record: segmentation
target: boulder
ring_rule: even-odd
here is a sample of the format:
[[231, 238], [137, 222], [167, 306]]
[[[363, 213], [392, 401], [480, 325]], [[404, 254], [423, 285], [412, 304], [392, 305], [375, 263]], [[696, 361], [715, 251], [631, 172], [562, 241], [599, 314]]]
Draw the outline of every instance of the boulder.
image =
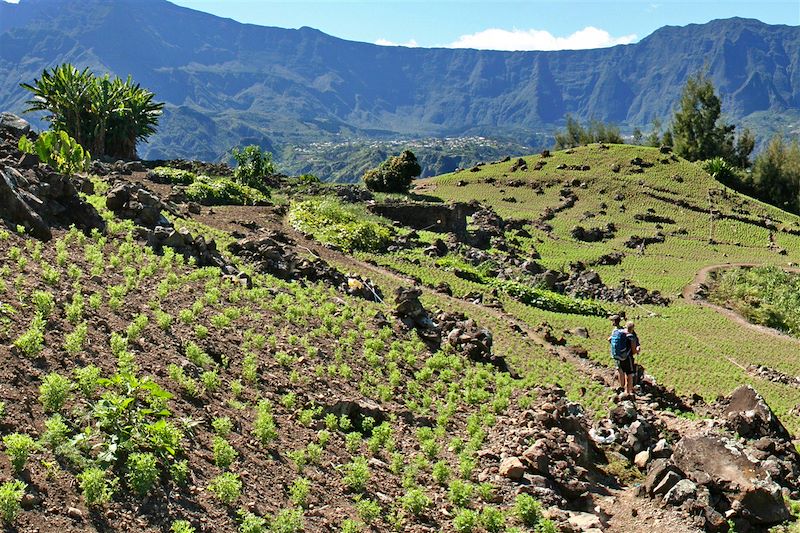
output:
[[741, 445], [730, 439], [710, 432], [682, 438], [676, 445], [673, 455], [674, 463], [692, 480], [699, 484], [704, 485], [713, 493], [723, 494], [730, 503], [731, 508], [740, 509], [740, 513], [753, 525], [773, 525], [787, 520], [790, 516], [780, 488], [772, 479], [763, 466], [750, 460]]
[[18, 116], [11, 113], [4, 112], [0, 114], [0, 129], [5, 129], [10, 131], [14, 136], [19, 137], [31, 133], [31, 125], [25, 120]]
[[670, 491], [676, 484], [682, 480], [681, 476], [676, 472], [670, 469], [659, 482], [653, 487], [652, 494], [655, 495], [664, 495]]
[[789, 441], [791, 437], [786, 429], [774, 414], [762, 396], [749, 385], [743, 385], [736, 389], [722, 402], [723, 406], [722, 413], [730, 430], [746, 438], [773, 437]]

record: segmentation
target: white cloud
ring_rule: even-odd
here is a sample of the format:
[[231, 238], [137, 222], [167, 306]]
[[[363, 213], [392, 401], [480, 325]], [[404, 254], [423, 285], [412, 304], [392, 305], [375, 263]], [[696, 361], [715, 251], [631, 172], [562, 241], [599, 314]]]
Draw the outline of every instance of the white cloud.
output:
[[408, 41], [403, 43], [399, 43], [395, 42], [382, 38], [375, 41], [374, 44], [381, 46], [399, 46], [406, 47], [415, 48], [419, 46], [416, 40], [412, 39]]
[[589, 26], [566, 37], [555, 36], [548, 31], [531, 29], [527, 30], [514, 29], [510, 30], [492, 28], [475, 33], [461, 36], [454, 42], [447, 46], [451, 48], [468, 48], [513, 51], [581, 49], [601, 48], [622, 44], [628, 44], [637, 40], [637, 35], [633, 34], [617, 37], [602, 29]]
[[7, 3], [18, 4], [20, 0], [2, 0]]

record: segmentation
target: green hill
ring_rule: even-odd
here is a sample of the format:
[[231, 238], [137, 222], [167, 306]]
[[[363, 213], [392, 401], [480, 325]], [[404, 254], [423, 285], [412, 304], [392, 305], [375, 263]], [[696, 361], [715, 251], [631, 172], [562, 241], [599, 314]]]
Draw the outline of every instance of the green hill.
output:
[[[514, 230], [506, 232], [526, 255], [533, 249], [541, 255], [540, 264], [553, 270], [569, 270], [570, 263], [583, 262], [592, 267], [607, 285], [619, 285], [623, 280], [662, 293], [673, 300], [668, 307], [628, 305], [628, 316], [636, 317], [644, 349], [640, 361], [658, 380], [688, 395], [697, 393], [710, 400], [742, 383], [752, 383], [765, 395], [784, 421], [794, 429], [800, 428], [800, 418], [794, 409], [800, 402], [800, 392], [796, 387], [759, 379], [745, 370], [748, 365], [764, 365], [791, 376], [800, 375], [800, 363], [795, 356], [800, 342], [786, 336], [779, 337], [748, 328], [715, 311], [682, 298], [682, 291], [704, 267], [734, 263], [750, 263], [788, 266], [800, 261], [800, 218], [740, 194], [716, 182], [698, 166], [651, 148], [622, 145], [589, 145], [543, 158], [539, 155], [524, 156], [529, 171], [510, 171], [516, 160], [479, 167], [477, 172], [464, 171], [421, 181], [415, 191], [450, 202], [476, 200], [493, 208], [504, 219], [523, 219], [527, 237]], [[545, 320], [558, 332], [584, 326], [590, 330], [589, 340], [568, 336], [569, 343], [586, 347], [594, 360], [610, 366], [606, 340], [608, 325], [605, 319], [540, 311], [501, 294], [503, 309], [533, 326]], [[448, 258], [432, 258], [415, 251], [370, 257], [380, 263], [417, 277], [433, 287], [441, 281], [449, 283], [457, 295], [476, 291], [489, 294], [491, 287], [462, 279], [441, 267]], [[609, 224], [616, 226], [613, 238], [599, 242], [583, 242], [570, 235], [575, 226], [602, 228]], [[564, 194], [575, 195], [575, 204], [542, 222], [552, 227], [545, 232], [541, 227], [542, 213], [561, 205]], [[634, 237], [652, 238], [661, 234], [664, 241], [631, 248], [625, 244]], [[593, 265], [600, 257], [617, 252], [625, 254], [618, 265]], [[589, 167], [585, 170], [558, 169], [560, 165]], [[490, 249], [489, 254], [505, 258], [505, 253]], [[532, 170], [539, 161], [545, 163], [541, 170]], [[644, 165], [631, 163], [638, 157]]]

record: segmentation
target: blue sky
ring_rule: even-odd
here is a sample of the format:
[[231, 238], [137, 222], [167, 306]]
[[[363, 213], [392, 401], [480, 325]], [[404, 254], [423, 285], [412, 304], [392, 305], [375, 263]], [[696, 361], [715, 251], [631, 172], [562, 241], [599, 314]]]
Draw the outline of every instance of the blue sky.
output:
[[771, 24], [800, 25], [800, 0], [760, 1], [727, 0], [661, 1], [620, 0], [616, 1], [595, 0], [589, 1], [549, 0], [467, 2], [452, 0], [363, 0], [359, 1], [307, 0], [280, 1], [274, 0], [171, 0], [177, 4], [249, 23], [290, 28], [309, 26], [344, 39], [383, 44], [400, 44], [412, 46], [449, 46], [494, 49], [542, 49], [591, 48], [638, 41], [663, 25], [681, 25], [737, 16], [758, 19]]

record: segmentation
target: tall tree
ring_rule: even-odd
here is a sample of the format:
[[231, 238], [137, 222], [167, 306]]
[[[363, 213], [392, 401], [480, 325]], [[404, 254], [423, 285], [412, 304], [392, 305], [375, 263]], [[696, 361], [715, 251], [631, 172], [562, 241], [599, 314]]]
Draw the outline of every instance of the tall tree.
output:
[[721, 102], [710, 80], [703, 73], [689, 78], [683, 90], [678, 109], [674, 115], [671, 129], [676, 153], [690, 161], [694, 161], [722, 157], [727, 160], [732, 159], [735, 152], [733, 142], [734, 125], [729, 125], [720, 121], [721, 113]]
[[753, 185], [759, 197], [772, 204], [796, 213], [800, 211], [800, 146], [796, 139], [787, 143], [781, 135], [775, 135], [771, 140], [764, 151], [756, 158], [753, 170]]

